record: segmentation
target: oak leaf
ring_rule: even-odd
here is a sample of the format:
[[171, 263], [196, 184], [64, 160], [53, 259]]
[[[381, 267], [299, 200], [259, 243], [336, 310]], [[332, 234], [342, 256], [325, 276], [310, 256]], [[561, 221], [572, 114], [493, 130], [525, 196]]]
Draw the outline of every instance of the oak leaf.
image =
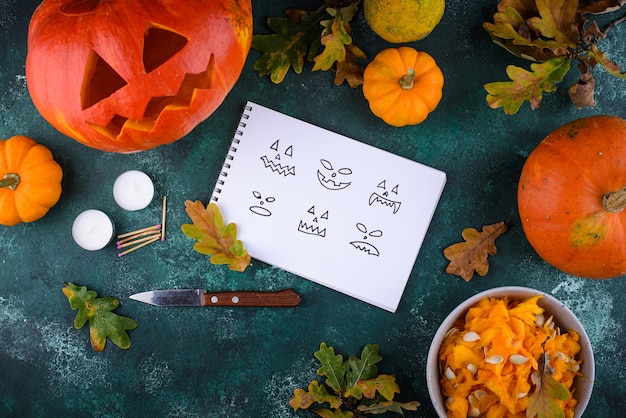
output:
[[194, 224], [182, 224], [181, 229], [185, 235], [198, 241], [194, 245], [194, 250], [202, 254], [211, 255], [210, 262], [214, 264], [228, 264], [230, 269], [239, 272], [244, 271], [250, 263], [251, 258], [241, 241], [237, 239], [237, 226], [233, 223], [225, 224], [223, 217], [216, 203], [210, 203], [206, 207], [199, 201], [185, 201], [186, 211]]
[[531, 375], [531, 381], [535, 386], [535, 390], [529, 397], [529, 403], [526, 410], [526, 418], [563, 418], [565, 415], [560, 403], [567, 400], [570, 396], [569, 390], [562, 384], [553, 377], [554, 370], [549, 363], [549, 356], [545, 351], [540, 357], [538, 363], [539, 369]]
[[511, 115], [517, 113], [524, 101], [528, 101], [534, 110], [540, 107], [542, 96], [544, 92], [551, 92], [557, 89], [556, 84], [563, 80], [570, 68], [570, 60], [565, 58], [555, 58], [545, 62], [531, 64], [531, 71], [511, 65], [507, 67], [506, 71], [511, 80], [507, 82], [494, 82], [485, 84], [485, 89], [488, 94], [486, 99], [489, 107], [494, 108], [503, 107], [505, 114]]
[[130, 348], [130, 338], [126, 331], [136, 328], [137, 324], [133, 319], [115, 314], [112, 311], [118, 307], [120, 303], [118, 299], [111, 297], [97, 297], [97, 293], [88, 289], [83, 286], [77, 286], [71, 283], [64, 283], [63, 292], [68, 299], [70, 303], [71, 308], [78, 311], [74, 321], [74, 325], [76, 329], [81, 329], [88, 321], [90, 326], [90, 341], [94, 351], [99, 352], [103, 351], [105, 347], [107, 338], [120, 348], [125, 349]]
[[383, 359], [379, 354], [379, 346], [375, 344], [367, 344], [363, 349], [360, 357], [352, 355], [345, 359], [341, 354], [336, 354], [333, 347], [328, 347], [326, 343], [322, 342], [318, 351], [313, 354], [321, 364], [317, 371], [318, 376], [327, 377], [323, 384], [314, 379], [305, 390], [299, 388], [294, 391], [294, 397], [290, 400], [290, 404], [295, 411], [308, 408], [315, 404], [328, 405], [329, 408], [319, 408], [314, 411], [317, 415], [327, 418], [349, 418], [366, 414], [382, 414], [388, 412], [396, 412], [403, 415], [403, 410], [416, 410], [421, 404], [415, 401], [404, 403], [393, 401], [394, 396], [400, 392], [394, 375], [378, 374], [377, 364]]
[[364, 67], [355, 60], [366, 58], [364, 53], [352, 43], [351, 27], [350, 23], [357, 11], [360, 0], [335, 1], [325, 0], [319, 8], [311, 11], [297, 10], [285, 10], [286, 18], [270, 17], [267, 21], [267, 25], [275, 33], [267, 34], [254, 34], [252, 41], [252, 48], [263, 53], [255, 62], [254, 66], [260, 76], [269, 75], [272, 82], [279, 85], [291, 68], [298, 75], [302, 72], [305, 59], [314, 63], [312, 71], [336, 71], [335, 84], [339, 85], [346, 81], [353, 88], [361, 85]]
[[488, 273], [489, 265], [487, 259], [489, 255], [495, 255], [497, 251], [495, 244], [495, 239], [502, 235], [507, 229], [507, 225], [504, 221], [489, 225], [484, 226], [480, 232], [473, 228], [467, 228], [462, 231], [462, 236], [465, 240], [465, 242], [456, 243], [444, 249], [444, 255], [450, 262], [446, 269], [446, 273], [457, 275], [461, 277], [467, 282], [471, 280], [475, 271], [479, 276], [484, 276]]
[[508, 82], [485, 84], [488, 105], [492, 108], [502, 107], [505, 114], [516, 114], [524, 101], [529, 101], [532, 110], [539, 108], [541, 104], [542, 93], [555, 91], [557, 83], [561, 82], [572, 66], [570, 61], [578, 61], [577, 67], [580, 71], [579, 80], [568, 89], [571, 100], [578, 108], [591, 107], [595, 105], [594, 95], [595, 83], [590, 71], [599, 64], [612, 75], [624, 79], [626, 75], [617, 64], [598, 49], [599, 41], [606, 38], [609, 31], [620, 23], [626, 21], [626, 16], [619, 16], [611, 21], [607, 17], [601, 20], [610, 22], [602, 30], [590, 15], [604, 14], [616, 12], [626, 4], [626, 0], [500, 0], [492, 22], [484, 22], [483, 27], [489, 34], [493, 41], [518, 57], [532, 61], [530, 72], [515, 66], [507, 66], [507, 73], [512, 81]]

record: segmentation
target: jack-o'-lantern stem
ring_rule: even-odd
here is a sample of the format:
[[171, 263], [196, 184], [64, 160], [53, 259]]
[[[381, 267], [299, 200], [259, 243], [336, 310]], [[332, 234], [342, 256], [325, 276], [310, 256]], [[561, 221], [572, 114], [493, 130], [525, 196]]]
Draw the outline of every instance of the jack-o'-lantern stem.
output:
[[416, 75], [414, 69], [409, 67], [408, 70], [407, 74], [404, 75], [400, 78], [399, 83], [402, 89], [404, 90], [408, 90], [413, 89]]
[[16, 173], [8, 173], [4, 175], [4, 176], [0, 181], [0, 188], [4, 188], [5, 187], [9, 189], [10, 190], [14, 190], [16, 189], [20, 182], [20, 178], [18, 174]]
[[623, 188], [617, 191], [613, 191], [605, 194], [602, 199], [602, 205], [604, 209], [608, 212], [614, 213], [622, 211], [626, 206], [626, 185]]

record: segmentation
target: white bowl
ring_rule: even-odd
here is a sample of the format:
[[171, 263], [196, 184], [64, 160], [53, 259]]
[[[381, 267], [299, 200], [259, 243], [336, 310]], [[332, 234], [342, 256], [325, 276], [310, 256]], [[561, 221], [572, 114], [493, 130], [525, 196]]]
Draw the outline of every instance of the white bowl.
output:
[[506, 296], [511, 300], [524, 300], [540, 294], [544, 296], [537, 302], [545, 311], [545, 316], [553, 315], [555, 323], [565, 332], [571, 328], [579, 334], [581, 350], [577, 358], [582, 360], [580, 371], [583, 375], [575, 377], [574, 384], [575, 390], [574, 395], [577, 400], [577, 404], [575, 408], [575, 418], [581, 418], [591, 396], [595, 375], [595, 368], [593, 352], [589, 339], [581, 323], [571, 311], [561, 302], [549, 294], [534, 289], [523, 287], [508, 286], [486, 290], [467, 299], [459, 305], [447, 316], [438, 329], [431, 344], [427, 359], [426, 376], [429, 395], [438, 417], [447, 418], [447, 413], [445, 405], [446, 400], [441, 390], [439, 381], [440, 377], [438, 358], [438, 353], [446, 333], [452, 328], [457, 320], [464, 317], [469, 308], [485, 297], [501, 298]]

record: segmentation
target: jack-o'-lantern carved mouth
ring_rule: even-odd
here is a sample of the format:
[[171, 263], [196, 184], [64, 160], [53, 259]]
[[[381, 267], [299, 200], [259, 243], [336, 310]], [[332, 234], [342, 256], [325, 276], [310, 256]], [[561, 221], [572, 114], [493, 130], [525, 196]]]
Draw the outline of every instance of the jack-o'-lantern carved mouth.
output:
[[[149, 98], [141, 119], [133, 119], [115, 112], [104, 124], [88, 121], [91, 126], [102, 134], [113, 139], [117, 138], [124, 128], [131, 128], [136, 130], [151, 131], [165, 109], [189, 109], [197, 89], [209, 89], [213, 87], [215, 62], [213, 54], [211, 54], [207, 67], [203, 72], [195, 74], [185, 74], [178, 91], [173, 94]], [[102, 102], [116, 95], [125, 95], [125, 105], [133, 106], [133, 96], [144, 96], [151, 93], [143, 91], [134, 91], [138, 88], [131, 85], [95, 51], [91, 50], [87, 63], [81, 91], [81, 108], [89, 114]], [[149, 26], [144, 39], [143, 52], [143, 65], [146, 77], [178, 54], [188, 44], [189, 39], [173, 31], [154, 26]]]

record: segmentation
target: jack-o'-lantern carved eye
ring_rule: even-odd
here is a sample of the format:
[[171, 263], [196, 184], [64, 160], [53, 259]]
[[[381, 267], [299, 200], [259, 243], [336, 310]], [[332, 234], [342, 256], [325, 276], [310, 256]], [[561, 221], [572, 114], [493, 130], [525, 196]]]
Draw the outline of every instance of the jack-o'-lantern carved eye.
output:
[[177, 33], [168, 30], [155, 27], [150, 27], [145, 36], [143, 50], [143, 62], [146, 73], [150, 73], [155, 69], [166, 62], [185, 47], [188, 42], [188, 39]]
[[87, 61], [86, 72], [83, 81], [81, 96], [81, 106], [83, 110], [89, 108], [110, 96], [128, 84], [105, 60], [92, 50]]

